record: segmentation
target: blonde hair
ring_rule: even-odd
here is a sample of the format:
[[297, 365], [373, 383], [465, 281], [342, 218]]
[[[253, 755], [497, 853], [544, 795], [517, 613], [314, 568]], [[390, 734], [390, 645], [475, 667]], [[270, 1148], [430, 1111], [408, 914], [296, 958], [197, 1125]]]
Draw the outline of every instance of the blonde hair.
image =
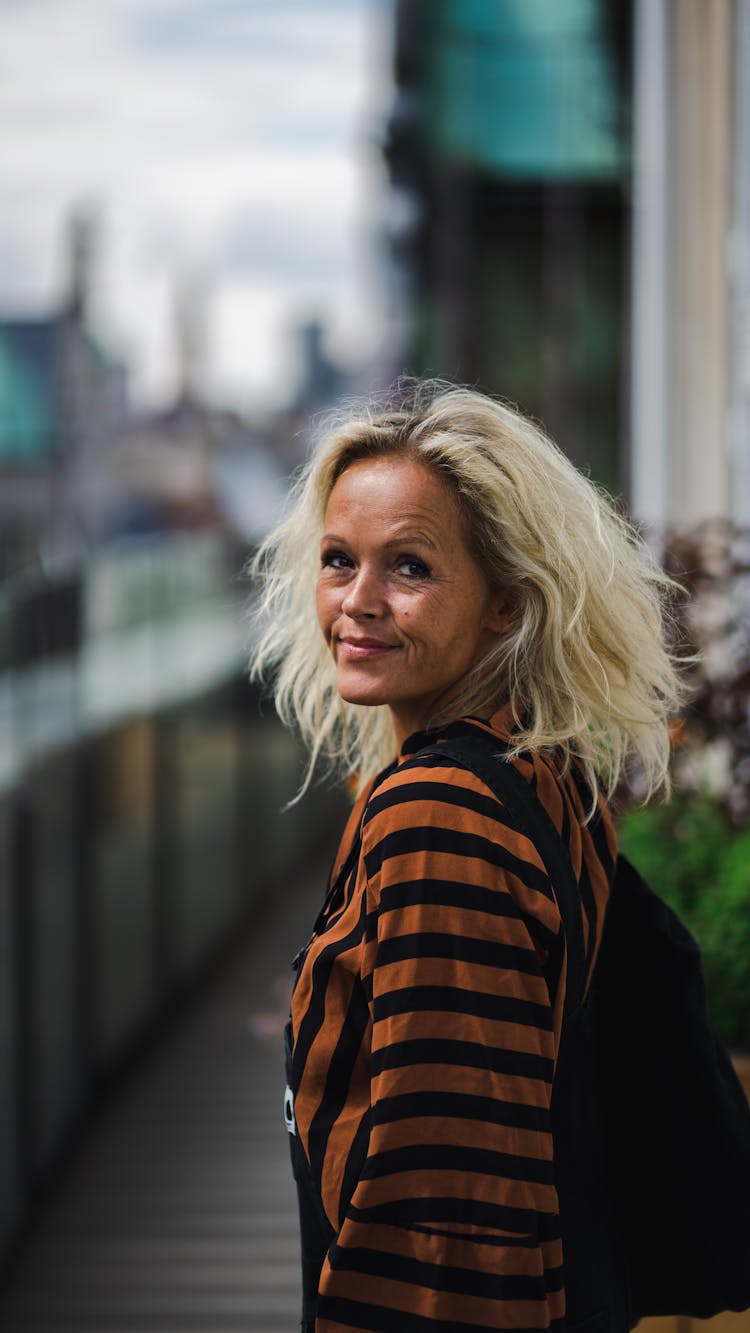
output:
[[667, 646], [665, 598], [677, 587], [657, 565], [636, 530], [536, 425], [505, 404], [474, 391], [435, 383], [417, 384], [397, 409], [351, 411], [327, 430], [294, 484], [287, 516], [266, 539], [249, 567], [263, 588], [257, 610], [262, 627], [250, 661], [253, 677], [275, 676], [275, 703], [282, 720], [298, 728], [311, 753], [303, 792], [321, 756], [341, 776], [357, 775], [360, 786], [396, 756], [395, 735], [388, 707], [346, 704], [337, 693], [335, 666], [316, 621], [315, 603], [319, 545], [328, 498], [338, 477], [355, 461], [400, 453], [421, 461], [449, 483], [464, 513], [471, 551], [493, 587], [512, 591], [514, 613], [510, 629], [464, 680], [448, 716], [431, 716], [426, 725], [431, 729], [468, 714], [486, 717], [510, 700], [516, 724], [513, 751], [559, 748], [566, 766], [574, 755], [582, 762], [592, 789], [601, 781], [611, 796], [629, 756], [639, 757], [647, 795], [668, 781], [669, 720], [683, 693], [675, 661]]

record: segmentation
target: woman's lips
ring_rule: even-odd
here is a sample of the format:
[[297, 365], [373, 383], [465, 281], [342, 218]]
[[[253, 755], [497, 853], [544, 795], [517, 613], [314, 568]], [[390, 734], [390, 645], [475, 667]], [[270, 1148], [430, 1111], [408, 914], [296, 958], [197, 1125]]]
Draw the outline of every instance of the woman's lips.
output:
[[364, 660], [382, 655], [395, 650], [399, 645], [364, 639], [360, 640], [346, 639], [339, 639], [339, 651], [351, 660]]

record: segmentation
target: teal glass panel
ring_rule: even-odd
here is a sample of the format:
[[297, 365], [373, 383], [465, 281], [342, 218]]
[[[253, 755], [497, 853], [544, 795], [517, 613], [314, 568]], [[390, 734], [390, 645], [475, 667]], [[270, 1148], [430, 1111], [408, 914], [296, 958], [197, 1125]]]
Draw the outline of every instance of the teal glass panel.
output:
[[48, 461], [54, 446], [54, 421], [48, 386], [35, 367], [18, 356], [0, 328], [0, 464], [31, 465]]
[[626, 152], [619, 124], [618, 89], [612, 60], [606, 42], [598, 0], [438, 0], [432, 12], [433, 25], [428, 80], [430, 147], [437, 156], [506, 177], [593, 180], [618, 178], [626, 164]]

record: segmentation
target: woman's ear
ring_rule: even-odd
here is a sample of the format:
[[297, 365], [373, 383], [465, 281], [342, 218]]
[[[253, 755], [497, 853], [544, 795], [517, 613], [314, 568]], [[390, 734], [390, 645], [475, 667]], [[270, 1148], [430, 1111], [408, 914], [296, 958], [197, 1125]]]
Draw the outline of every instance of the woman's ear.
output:
[[485, 628], [498, 635], [506, 633], [512, 628], [516, 618], [516, 608], [507, 594], [499, 593], [492, 593], [485, 619]]

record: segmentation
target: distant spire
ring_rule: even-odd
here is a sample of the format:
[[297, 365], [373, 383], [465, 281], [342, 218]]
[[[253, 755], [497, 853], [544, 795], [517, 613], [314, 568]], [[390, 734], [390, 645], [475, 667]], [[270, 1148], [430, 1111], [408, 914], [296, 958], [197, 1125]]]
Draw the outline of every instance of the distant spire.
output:
[[97, 248], [98, 232], [98, 220], [92, 208], [79, 207], [74, 210], [70, 217], [68, 225], [68, 239], [69, 268], [67, 308], [70, 315], [78, 322], [84, 322], [89, 312], [91, 294], [93, 283], [93, 271]]
[[188, 279], [183, 278], [176, 286], [174, 297], [174, 332], [178, 362], [179, 384], [178, 393], [180, 401], [196, 402], [200, 401], [205, 368], [207, 336], [206, 299], [207, 294], [205, 284], [194, 278]]

